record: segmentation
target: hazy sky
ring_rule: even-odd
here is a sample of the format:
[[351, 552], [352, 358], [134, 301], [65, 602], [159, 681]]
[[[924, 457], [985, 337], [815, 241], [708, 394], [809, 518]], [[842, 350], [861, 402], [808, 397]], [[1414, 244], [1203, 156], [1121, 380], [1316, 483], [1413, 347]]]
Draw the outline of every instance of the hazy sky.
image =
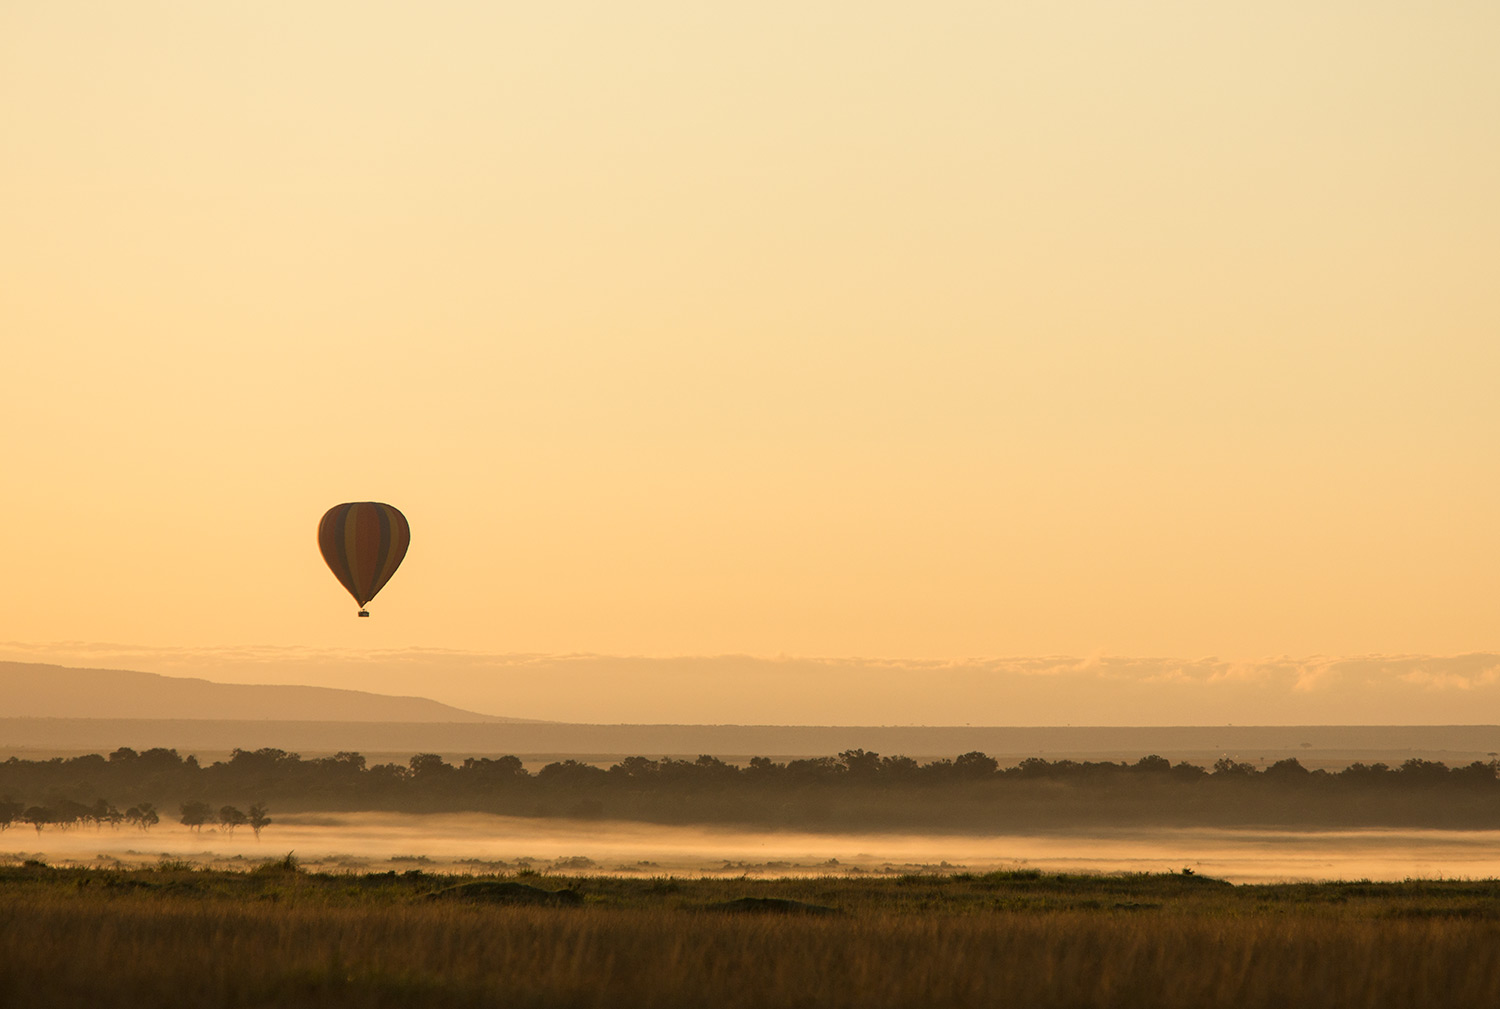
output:
[[[0, 640], [179, 647], [452, 648], [486, 653], [859, 656], [1452, 654], [1496, 649], [1500, 516], [1500, 4], [1473, 2], [761, 2], [93, 2], [10, 0], [0, 6]], [[316, 521], [332, 503], [369, 499], [397, 505], [414, 530], [408, 561], [361, 621], [315, 549]]]

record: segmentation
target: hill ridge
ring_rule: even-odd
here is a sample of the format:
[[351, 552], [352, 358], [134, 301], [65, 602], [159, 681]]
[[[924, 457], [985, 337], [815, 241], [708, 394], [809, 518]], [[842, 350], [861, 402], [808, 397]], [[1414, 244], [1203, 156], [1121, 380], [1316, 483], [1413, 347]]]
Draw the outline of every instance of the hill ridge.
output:
[[221, 683], [198, 677], [184, 677], [121, 669], [82, 668], [43, 663], [0, 661], [0, 707], [9, 717], [64, 718], [235, 720], [432, 723], [437, 722], [507, 723], [527, 721], [474, 712], [415, 695], [391, 695], [353, 689], [305, 685]]

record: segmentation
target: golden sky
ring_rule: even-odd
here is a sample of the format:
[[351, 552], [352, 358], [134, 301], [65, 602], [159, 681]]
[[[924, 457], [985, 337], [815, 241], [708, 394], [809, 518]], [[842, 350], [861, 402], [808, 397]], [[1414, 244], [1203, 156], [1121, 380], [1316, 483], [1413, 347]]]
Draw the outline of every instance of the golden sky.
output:
[[[1500, 4], [1472, 3], [764, 2], [96, 2], [9, 0], [0, 9], [0, 640], [169, 647], [450, 648], [490, 653], [858, 656], [1451, 654], [1495, 648], [1500, 517]], [[351, 499], [389, 501], [412, 523], [408, 560], [362, 621], [317, 554], [314, 531], [325, 508]]]

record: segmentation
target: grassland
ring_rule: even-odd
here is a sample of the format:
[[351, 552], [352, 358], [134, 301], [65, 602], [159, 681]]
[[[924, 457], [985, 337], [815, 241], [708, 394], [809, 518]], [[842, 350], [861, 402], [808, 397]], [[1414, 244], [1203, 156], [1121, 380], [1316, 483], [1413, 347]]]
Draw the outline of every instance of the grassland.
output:
[[[576, 905], [529, 906], [442, 895], [457, 880], [425, 873], [317, 874], [284, 862], [241, 873], [202, 870], [177, 862], [140, 870], [65, 869], [33, 864], [0, 868], [0, 1005], [66, 1007], [450, 1006], [587, 1007], [939, 1007], [958, 1006], [1113, 1007], [1500, 1006], [1500, 882], [1427, 881], [1238, 886], [1188, 875], [1060, 876], [1029, 872], [866, 879], [831, 877], [773, 880], [515, 876], [482, 878], [579, 893]], [[832, 907], [831, 913], [735, 912], [714, 906], [746, 896]]]

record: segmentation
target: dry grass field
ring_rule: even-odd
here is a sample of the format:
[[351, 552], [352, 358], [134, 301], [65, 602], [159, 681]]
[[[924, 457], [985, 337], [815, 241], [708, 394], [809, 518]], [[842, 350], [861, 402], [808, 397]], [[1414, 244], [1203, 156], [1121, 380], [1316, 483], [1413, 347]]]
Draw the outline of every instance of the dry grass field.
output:
[[[866, 879], [831, 877], [780, 880], [487, 877], [552, 890], [575, 887], [576, 904], [537, 906], [440, 894], [465, 880], [424, 874], [310, 874], [287, 862], [248, 873], [212, 872], [173, 863], [146, 870], [57, 869], [36, 865], [0, 869], [0, 1006], [297, 1007], [511, 1006], [516, 1007], [1105, 1007], [1492, 1007], [1500, 1004], [1500, 883], [1452, 881], [1235, 887], [1193, 876], [1052, 876], [1031, 872]], [[745, 896], [834, 908], [823, 914], [794, 906], [731, 910], [715, 906]]]

